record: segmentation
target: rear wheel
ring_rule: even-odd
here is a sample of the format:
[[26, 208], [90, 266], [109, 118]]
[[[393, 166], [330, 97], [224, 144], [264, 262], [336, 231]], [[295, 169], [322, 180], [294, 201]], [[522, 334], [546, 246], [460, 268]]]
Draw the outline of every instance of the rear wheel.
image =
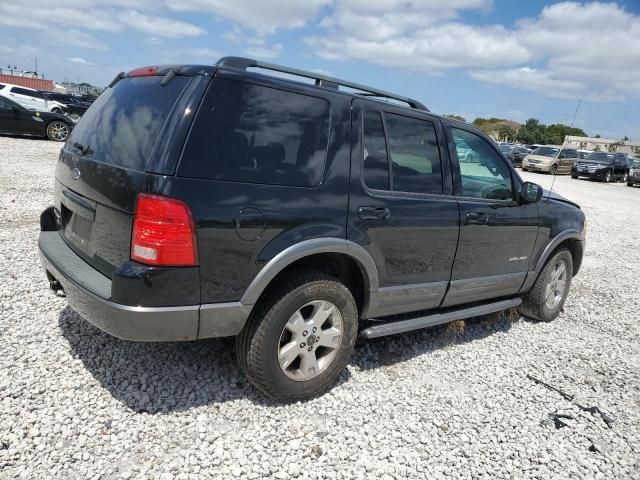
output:
[[70, 127], [64, 121], [54, 120], [47, 125], [46, 132], [47, 138], [53, 141], [60, 142], [66, 141], [69, 135], [70, 131]]
[[318, 396], [331, 388], [351, 357], [357, 334], [358, 316], [355, 302], [349, 290], [333, 277], [317, 272], [302, 272], [282, 283], [262, 300], [236, 341], [236, 352], [241, 366], [250, 382], [265, 394], [275, 399], [286, 402], [304, 400]]
[[578, 176], [576, 175], [571, 175], [571, 178], [574, 179], [578, 179]]
[[627, 186], [629, 187], [633, 187], [634, 185], [633, 183], [629, 182], [627, 182]]
[[554, 320], [561, 311], [569, 291], [573, 273], [573, 262], [571, 254], [567, 249], [561, 249], [555, 253], [542, 270], [532, 289], [524, 296], [522, 304], [518, 308], [518, 312], [522, 315], [540, 321], [548, 322]]

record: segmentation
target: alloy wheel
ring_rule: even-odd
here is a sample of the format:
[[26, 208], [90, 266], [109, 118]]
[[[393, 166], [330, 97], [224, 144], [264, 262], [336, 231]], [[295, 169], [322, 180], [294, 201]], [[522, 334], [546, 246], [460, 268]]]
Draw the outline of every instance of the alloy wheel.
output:
[[65, 141], [69, 134], [69, 128], [67, 124], [61, 121], [52, 121], [47, 127], [47, 135], [51, 140], [58, 141]]
[[307, 381], [321, 374], [333, 361], [341, 345], [343, 332], [343, 320], [339, 309], [331, 302], [324, 300], [315, 300], [304, 305], [293, 314], [283, 328], [278, 346], [278, 362], [283, 373], [289, 378], [296, 381]]
[[611, 181], [611, 172], [609, 171], [607, 171], [605, 178], [605, 182], [608, 183]]
[[563, 260], [559, 260], [552, 271], [550, 280], [547, 284], [545, 290], [545, 304], [548, 309], [551, 310], [555, 309], [560, 303], [564, 295], [567, 283], [567, 271], [565, 262]]

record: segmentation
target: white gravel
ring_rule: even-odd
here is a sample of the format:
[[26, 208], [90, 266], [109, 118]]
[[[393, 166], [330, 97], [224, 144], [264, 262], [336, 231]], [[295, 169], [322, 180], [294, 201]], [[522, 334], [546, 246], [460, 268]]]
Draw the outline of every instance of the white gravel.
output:
[[[582, 270], [575, 280], [563, 314], [552, 324], [538, 324], [515, 318], [474, 319], [461, 324], [357, 344], [355, 355], [340, 382], [329, 394], [307, 403], [284, 406], [268, 402], [250, 388], [235, 364], [231, 341], [219, 340], [177, 344], [142, 344], [113, 339], [82, 320], [48, 289], [37, 255], [38, 215], [51, 202], [54, 166], [60, 145], [45, 141], [0, 137], [0, 333], [0, 478], [281, 478], [555, 478], [640, 479], [640, 343], [638, 277], [640, 270], [640, 189], [557, 178], [555, 190], [582, 204], [589, 220], [588, 249]], [[576, 397], [573, 402], [529, 379], [528, 373]], [[610, 429], [600, 415], [581, 410], [577, 405], [597, 407], [615, 420]], [[526, 177], [547, 185], [551, 177], [529, 173]], [[551, 414], [571, 416], [560, 420], [567, 426], [556, 429]]]

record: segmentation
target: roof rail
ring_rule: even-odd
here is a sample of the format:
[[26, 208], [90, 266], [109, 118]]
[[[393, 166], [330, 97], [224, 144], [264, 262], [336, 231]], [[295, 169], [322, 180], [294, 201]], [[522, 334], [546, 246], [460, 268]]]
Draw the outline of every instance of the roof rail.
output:
[[313, 72], [283, 66], [242, 57], [223, 57], [215, 65], [237, 68], [245, 70], [248, 68], [260, 68], [308, 78], [315, 80], [315, 85], [327, 88], [332, 88], [337, 90], [340, 86], [346, 87], [363, 92], [362, 96], [368, 96], [392, 99], [406, 103], [412, 108], [429, 112], [428, 108], [420, 102], [414, 99], [394, 94], [386, 91], [373, 88], [365, 85], [343, 80]]

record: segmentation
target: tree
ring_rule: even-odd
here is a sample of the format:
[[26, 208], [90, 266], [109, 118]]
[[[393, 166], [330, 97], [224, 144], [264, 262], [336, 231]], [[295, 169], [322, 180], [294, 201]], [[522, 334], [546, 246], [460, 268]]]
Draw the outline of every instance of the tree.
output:
[[505, 124], [500, 127], [498, 131], [498, 139], [501, 140], [510, 142], [516, 140], [517, 130], [511, 126]]
[[597, 134], [593, 137], [596, 138], [601, 138], [600, 134]]
[[466, 119], [463, 116], [455, 114], [448, 114], [444, 116], [446, 117], [461, 121], [466, 123]]
[[624, 141], [629, 141], [629, 137], [627, 136], [623, 136], [625, 137], [621, 140]]
[[615, 153], [618, 149], [621, 146], [625, 144], [621, 141], [616, 141], [618, 142], [614, 142], [608, 145], [608, 152], [611, 153]]

